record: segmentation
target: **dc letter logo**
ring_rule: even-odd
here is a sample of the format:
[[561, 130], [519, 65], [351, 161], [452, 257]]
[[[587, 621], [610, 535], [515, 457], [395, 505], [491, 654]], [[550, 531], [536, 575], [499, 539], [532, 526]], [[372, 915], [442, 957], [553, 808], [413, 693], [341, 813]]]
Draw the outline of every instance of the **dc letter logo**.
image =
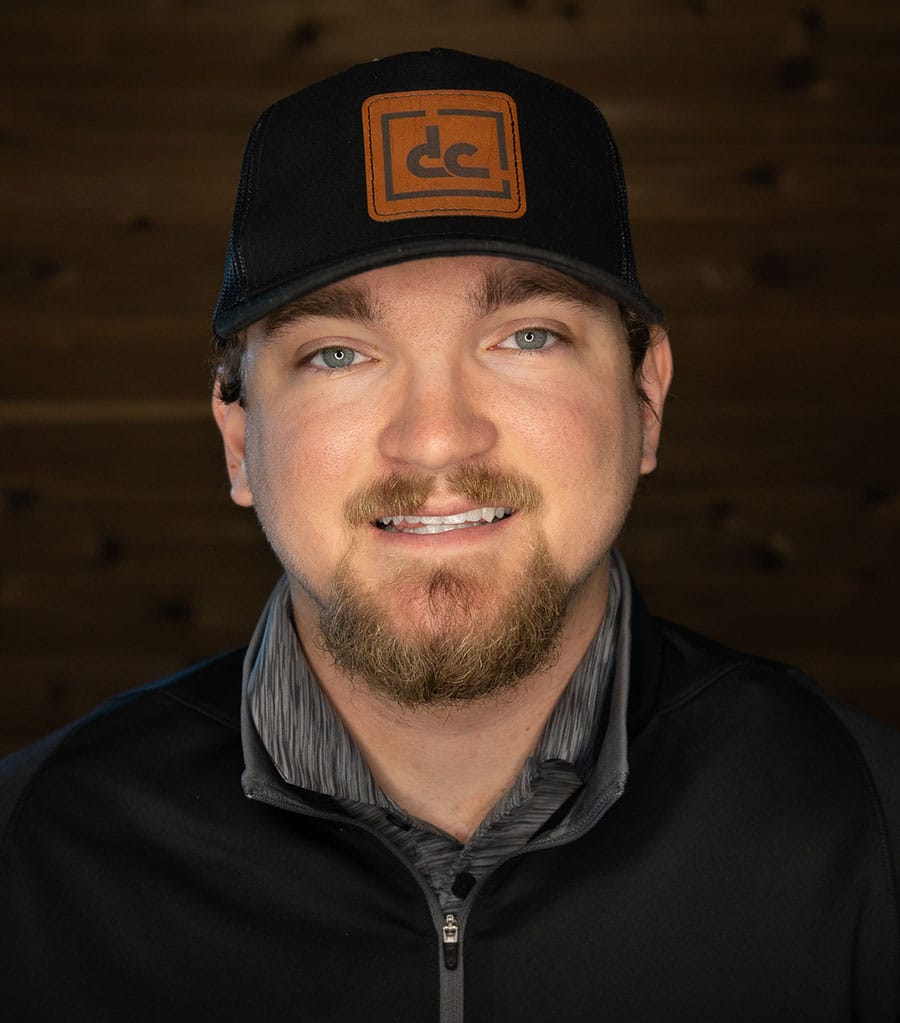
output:
[[[488, 167], [461, 164], [461, 158], [474, 156], [478, 151], [476, 146], [467, 142], [457, 142], [450, 145], [442, 152], [440, 138], [440, 127], [436, 124], [430, 124], [425, 127], [426, 138], [425, 142], [413, 147], [407, 155], [406, 165], [411, 174], [417, 177], [452, 177], [489, 178], [490, 172]], [[437, 165], [432, 161], [440, 161]]]

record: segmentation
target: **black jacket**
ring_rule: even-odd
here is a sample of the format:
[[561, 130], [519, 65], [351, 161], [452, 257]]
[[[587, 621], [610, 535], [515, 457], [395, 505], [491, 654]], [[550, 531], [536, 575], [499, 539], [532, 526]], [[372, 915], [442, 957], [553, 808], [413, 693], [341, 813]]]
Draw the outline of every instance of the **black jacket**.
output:
[[242, 794], [239, 719], [242, 651], [107, 702], [90, 716], [6, 761], [0, 772], [0, 1016], [14, 1021], [374, 1021], [496, 1023], [534, 1021], [886, 1021], [898, 1018], [898, 899], [895, 866], [900, 848], [900, 736], [836, 704], [791, 669], [746, 657], [651, 618], [636, 600], [629, 718], [630, 774], [624, 794], [598, 823], [563, 844], [539, 842], [500, 865], [468, 895], [461, 917], [459, 966], [448, 971], [441, 953], [440, 912], [411, 869], [380, 837], [344, 817], [325, 799], [301, 792], [291, 809], [251, 801]]

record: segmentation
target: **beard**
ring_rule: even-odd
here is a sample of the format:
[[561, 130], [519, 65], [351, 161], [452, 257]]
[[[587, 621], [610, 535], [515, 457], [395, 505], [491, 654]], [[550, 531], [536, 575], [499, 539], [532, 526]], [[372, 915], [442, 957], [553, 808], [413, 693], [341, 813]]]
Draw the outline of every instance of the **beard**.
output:
[[392, 623], [383, 600], [356, 585], [349, 557], [337, 571], [328, 599], [320, 604], [319, 628], [322, 644], [338, 668], [367, 685], [372, 692], [407, 707], [458, 705], [497, 695], [553, 663], [571, 588], [542, 543], [536, 546], [523, 570], [507, 584], [509, 597], [499, 606], [493, 583], [496, 577], [487, 564], [465, 571], [443, 567], [434, 568], [423, 579], [421, 570], [398, 575], [394, 585], [416, 592], [414, 599], [426, 623], [414, 633], [404, 633]]

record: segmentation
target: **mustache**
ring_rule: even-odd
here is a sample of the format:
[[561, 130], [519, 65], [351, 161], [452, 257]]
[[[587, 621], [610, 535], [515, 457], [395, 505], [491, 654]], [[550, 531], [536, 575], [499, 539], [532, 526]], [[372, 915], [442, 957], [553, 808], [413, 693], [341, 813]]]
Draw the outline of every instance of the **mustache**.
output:
[[417, 512], [437, 488], [439, 480], [443, 480], [446, 489], [450, 494], [463, 497], [479, 506], [497, 506], [510, 507], [518, 511], [533, 512], [540, 507], [542, 500], [541, 493], [536, 484], [525, 476], [488, 465], [462, 465], [441, 476], [421, 474], [390, 474], [362, 488], [348, 498], [344, 505], [344, 517], [354, 527], [372, 522], [379, 517], [411, 515]]

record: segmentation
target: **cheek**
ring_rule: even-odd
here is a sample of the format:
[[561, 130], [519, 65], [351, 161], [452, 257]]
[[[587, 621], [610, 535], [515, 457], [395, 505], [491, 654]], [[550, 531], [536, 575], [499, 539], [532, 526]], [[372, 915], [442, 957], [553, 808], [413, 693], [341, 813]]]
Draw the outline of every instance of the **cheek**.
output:
[[636, 399], [628, 392], [611, 389], [604, 393], [570, 393], [563, 396], [543, 395], [526, 408], [520, 405], [515, 420], [515, 429], [524, 442], [524, 448], [540, 460], [543, 472], [553, 479], [566, 480], [574, 486], [614, 474], [630, 478], [639, 463], [641, 447], [641, 418]]
[[348, 493], [361, 482], [358, 478], [365, 465], [371, 466], [371, 458], [365, 458], [360, 415], [330, 407], [327, 412], [309, 404], [300, 410], [292, 404], [272, 404], [264, 413], [248, 413], [246, 456], [247, 470], [257, 514], [273, 548], [285, 563], [295, 566], [315, 560], [320, 553], [330, 556], [339, 549], [345, 532], [341, 510]]
[[549, 542], [562, 562], [573, 571], [611, 545], [621, 528], [639, 475], [641, 452], [641, 421], [639, 408], [629, 392], [611, 391], [606, 393], [580, 394], [551, 401], [547, 400], [532, 408], [529, 416], [520, 420], [526, 459], [544, 494], [546, 505], [545, 523]]
[[315, 503], [322, 495], [321, 478], [313, 457], [319, 442], [291, 416], [277, 410], [270, 410], [264, 415], [248, 415], [246, 455], [247, 472], [258, 518], [271, 544], [282, 562], [289, 565], [296, 565], [298, 550], [323, 540], [310, 535], [324, 519]]

